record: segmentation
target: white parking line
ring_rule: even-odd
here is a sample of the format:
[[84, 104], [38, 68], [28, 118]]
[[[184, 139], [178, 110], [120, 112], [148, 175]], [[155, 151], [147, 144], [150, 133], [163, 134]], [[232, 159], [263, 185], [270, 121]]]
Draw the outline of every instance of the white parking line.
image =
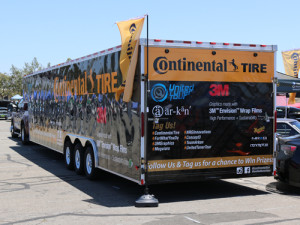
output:
[[186, 216], [184, 216], [185, 218], [196, 223], [201, 224], [201, 222], [193, 219]]

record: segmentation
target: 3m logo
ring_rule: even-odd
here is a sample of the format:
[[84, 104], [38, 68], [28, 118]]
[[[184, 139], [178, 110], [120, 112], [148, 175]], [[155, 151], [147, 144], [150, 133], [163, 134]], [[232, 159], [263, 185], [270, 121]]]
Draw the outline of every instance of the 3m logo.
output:
[[211, 83], [210, 88], [209, 94], [212, 96], [229, 96], [229, 86], [228, 84], [224, 85], [220, 84], [212, 84]]

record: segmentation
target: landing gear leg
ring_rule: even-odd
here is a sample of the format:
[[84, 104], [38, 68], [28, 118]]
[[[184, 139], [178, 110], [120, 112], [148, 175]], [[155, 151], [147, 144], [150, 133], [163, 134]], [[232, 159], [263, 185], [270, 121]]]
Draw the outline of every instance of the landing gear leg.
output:
[[144, 194], [145, 195], [143, 195], [135, 201], [135, 207], [158, 207], [159, 202], [154, 196], [154, 195], [149, 194], [149, 189], [147, 184], [145, 187]]

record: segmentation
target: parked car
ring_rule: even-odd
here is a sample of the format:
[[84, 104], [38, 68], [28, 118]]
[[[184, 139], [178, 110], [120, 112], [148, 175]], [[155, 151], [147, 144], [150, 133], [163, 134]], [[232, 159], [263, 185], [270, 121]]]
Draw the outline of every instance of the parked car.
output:
[[276, 108], [277, 114], [277, 118], [289, 118], [296, 119], [300, 121], [300, 109], [295, 107], [287, 106], [277, 106]]
[[300, 136], [298, 133], [297, 135], [291, 136], [278, 136], [277, 138], [276, 151], [276, 168], [275, 179], [288, 183], [288, 184], [293, 186], [300, 187]]
[[13, 111], [14, 112], [16, 112], [17, 108], [17, 106], [15, 104], [11, 103], [7, 106], [8, 110], [8, 119], [11, 119]]
[[299, 134], [300, 134], [300, 123], [298, 120], [286, 118], [278, 118], [277, 121], [277, 134], [279, 134], [281, 136], [293, 136]]
[[8, 109], [5, 107], [0, 107], [0, 118], [4, 118], [6, 121], [8, 118]]
[[21, 135], [21, 139], [23, 144], [27, 144], [29, 142], [29, 138], [28, 133], [29, 135], [28, 118], [28, 103], [22, 99], [21, 99], [17, 105], [16, 111], [12, 113], [11, 124], [11, 130], [10, 128], [12, 138], [15, 138]]

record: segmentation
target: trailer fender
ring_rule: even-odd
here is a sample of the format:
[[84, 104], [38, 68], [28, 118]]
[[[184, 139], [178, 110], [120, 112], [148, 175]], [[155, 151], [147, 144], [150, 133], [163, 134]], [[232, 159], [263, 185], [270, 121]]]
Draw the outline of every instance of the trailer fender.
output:
[[66, 137], [67, 138], [68, 136], [71, 141], [73, 145], [74, 144], [76, 139], [78, 139], [81, 143], [82, 146], [85, 146], [88, 141], [92, 146], [94, 154], [95, 166], [96, 167], [100, 166], [99, 165], [98, 155], [98, 151], [97, 146], [94, 140], [93, 139], [81, 136], [72, 134], [67, 134]]

